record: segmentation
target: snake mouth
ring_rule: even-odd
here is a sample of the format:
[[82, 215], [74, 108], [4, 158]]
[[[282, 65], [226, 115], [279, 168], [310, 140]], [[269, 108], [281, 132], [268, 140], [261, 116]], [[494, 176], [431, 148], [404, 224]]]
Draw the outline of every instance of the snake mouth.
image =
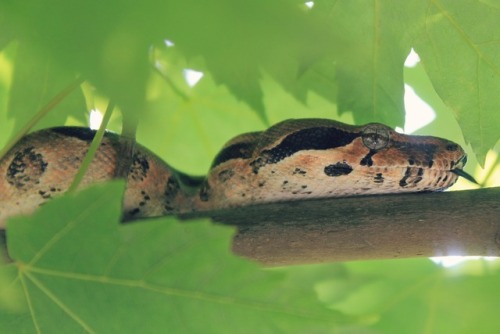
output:
[[471, 182], [479, 185], [479, 183], [469, 174], [464, 171], [465, 170], [459, 169], [452, 169], [451, 172], [461, 177], [462, 177]]

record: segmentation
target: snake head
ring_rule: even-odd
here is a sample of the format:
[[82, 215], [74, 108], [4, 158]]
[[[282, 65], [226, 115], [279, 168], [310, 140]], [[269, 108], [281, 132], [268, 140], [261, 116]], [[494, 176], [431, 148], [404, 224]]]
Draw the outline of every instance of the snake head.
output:
[[467, 180], [471, 182], [479, 185], [479, 184], [474, 178], [474, 177], [469, 174], [463, 170], [463, 169], [467, 162], [467, 156], [465, 152], [463, 150], [458, 144], [451, 142], [450, 142], [444, 146], [447, 151], [454, 152], [461, 152], [461, 156], [454, 165], [451, 166], [450, 172]]

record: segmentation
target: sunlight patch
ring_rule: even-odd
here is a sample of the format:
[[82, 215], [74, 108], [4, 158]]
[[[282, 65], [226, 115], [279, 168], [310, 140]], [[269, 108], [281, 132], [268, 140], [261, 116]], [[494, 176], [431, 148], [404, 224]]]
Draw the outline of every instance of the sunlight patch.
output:
[[93, 109], [90, 111], [89, 122], [89, 126], [90, 128], [95, 130], [99, 128], [102, 122], [103, 117], [102, 113], [98, 110], [97, 109]]
[[407, 67], [415, 67], [420, 61], [419, 55], [415, 52], [413, 48], [412, 48], [405, 61], [404, 66]]
[[436, 116], [434, 111], [432, 107], [431, 107], [415, 93], [414, 89], [410, 85], [405, 84], [405, 88], [404, 101], [406, 113], [404, 131], [405, 134], [410, 134], [432, 122]]
[[173, 47], [175, 45], [171, 40], [166, 39], [165, 38], [164, 43], [167, 47]]
[[480, 260], [480, 259], [488, 261], [494, 261], [499, 259], [497, 257], [493, 257], [471, 256], [445, 256], [443, 257], [431, 257], [430, 260], [439, 265], [440, 265], [445, 268], [450, 268], [471, 260]]
[[190, 69], [184, 69], [183, 72], [184, 78], [189, 86], [192, 87], [194, 87], [204, 75], [203, 72], [198, 71]]

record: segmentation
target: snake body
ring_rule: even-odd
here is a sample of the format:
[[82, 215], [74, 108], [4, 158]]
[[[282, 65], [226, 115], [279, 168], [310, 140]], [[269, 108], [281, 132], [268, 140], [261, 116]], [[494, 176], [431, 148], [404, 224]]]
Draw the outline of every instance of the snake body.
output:
[[[353, 126], [326, 119], [301, 119], [283, 121], [262, 132], [247, 133], [233, 138], [221, 149], [205, 178], [193, 178], [175, 170], [150, 151], [138, 144], [135, 149], [129, 171], [123, 206], [124, 220], [180, 213], [228, 208], [259, 203], [299, 200], [311, 198], [430, 191], [441, 191], [453, 185], [459, 175], [467, 175], [462, 171], [467, 159], [463, 149], [456, 143], [438, 137], [403, 135], [382, 124], [374, 123], [361, 126]], [[23, 138], [0, 162], [0, 228], [5, 227], [6, 219], [11, 216], [30, 213], [51, 198], [65, 192], [75, 176], [95, 134], [93, 130], [76, 127], [60, 127], [35, 132]], [[114, 178], [120, 159], [121, 142], [116, 134], [107, 132], [82, 182], [81, 187]]]

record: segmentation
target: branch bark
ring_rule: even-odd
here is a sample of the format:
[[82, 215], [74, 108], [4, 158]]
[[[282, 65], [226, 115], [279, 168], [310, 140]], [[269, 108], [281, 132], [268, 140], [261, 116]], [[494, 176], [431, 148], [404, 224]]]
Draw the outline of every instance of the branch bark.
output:
[[[205, 214], [220, 223], [237, 225], [238, 231], [234, 238], [232, 248], [235, 253], [271, 266], [311, 263], [376, 259], [464, 255], [500, 256], [500, 187], [485, 189], [437, 193], [373, 196], [276, 203], [251, 206], [235, 209], [209, 213]], [[193, 214], [183, 218], [193, 218]]]

